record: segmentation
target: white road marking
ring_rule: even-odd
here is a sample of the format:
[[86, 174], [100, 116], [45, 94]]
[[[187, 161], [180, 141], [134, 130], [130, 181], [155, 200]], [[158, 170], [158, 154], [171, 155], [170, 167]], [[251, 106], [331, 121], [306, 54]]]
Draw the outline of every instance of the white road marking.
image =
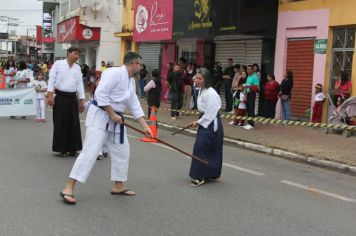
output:
[[223, 166], [232, 168], [233, 169], [243, 172], [251, 174], [258, 176], [265, 176], [266, 174], [252, 170], [245, 168], [234, 165], [227, 163], [226, 164], [224, 161]]
[[[231, 168], [235, 170], [237, 170], [246, 173], [252, 174], [258, 176], [265, 176], [266, 174], [252, 170], [241, 167], [227, 163], [223, 162], [223, 166]], [[177, 151], [173, 149], [162, 144], [158, 143], [151, 143], [154, 145], [170, 150]], [[189, 159], [191, 158], [187, 157], [185, 158]]]
[[356, 199], [354, 199], [346, 197], [333, 193], [318, 189], [314, 188], [304, 185], [290, 181], [285, 180], [281, 180], [281, 184], [282, 183], [295, 187], [305, 190], [315, 193], [323, 195], [334, 198], [340, 200], [348, 202], [351, 202], [356, 203]]

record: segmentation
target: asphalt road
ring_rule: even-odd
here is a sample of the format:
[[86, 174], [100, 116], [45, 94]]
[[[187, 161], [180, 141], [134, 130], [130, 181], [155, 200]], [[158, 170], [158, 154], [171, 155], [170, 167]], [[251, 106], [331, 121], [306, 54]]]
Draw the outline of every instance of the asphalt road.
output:
[[[75, 158], [59, 158], [51, 152], [52, 126], [49, 112], [49, 122], [45, 124], [35, 122], [29, 118], [27, 120], [0, 118], [0, 203], [0, 235], [89, 235], [150, 236], [183, 236], [200, 235], [204, 236], [257, 235], [315, 236], [356, 235], [356, 177], [318, 168], [228, 146], [224, 146], [224, 165], [222, 182], [210, 183], [197, 188], [190, 187], [188, 175], [190, 160], [182, 155], [159, 144], [149, 144], [138, 141], [139, 134], [129, 130], [130, 145], [132, 151], [128, 187], [138, 192], [136, 197], [110, 196], [111, 185], [110, 178], [110, 158], [98, 161], [86, 184], [79, 184], [76, 193], [77, 205], [73, 206], [64, 205], [58, 195], [63, 188], [67, 176], [74, 162]], [[160, 130], [159, 134], [161, 138], [188, 151], [192, 150], [194, 138], [182, 135], [172, 137], [169, 132]]]

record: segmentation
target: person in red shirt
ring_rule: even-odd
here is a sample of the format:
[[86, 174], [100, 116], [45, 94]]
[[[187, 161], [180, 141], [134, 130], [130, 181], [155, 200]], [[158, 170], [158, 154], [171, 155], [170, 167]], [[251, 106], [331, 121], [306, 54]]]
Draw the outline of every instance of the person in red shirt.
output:
[[336, 81], [335, 84], [335, 96], [333, 97], [333, 101], [335, 106], [339, 106], [346, 100], [351, 96], [352, 90], [352, 84], [350, 80], [349, 79], [348, 74], [344, 71], [343, 70], [340, 74], [340, 76], [341, 78]]
[[278, 99], [278, 95], [280, 88], [280, 84], [276, 81], [275, 80], [275, 76], [272, 74], [268, 74], [267, 77], [267, 82], [265, 86], [265, 117], [268, 118], [274, 119], [275, 117], [276, 110], [276, 106]]

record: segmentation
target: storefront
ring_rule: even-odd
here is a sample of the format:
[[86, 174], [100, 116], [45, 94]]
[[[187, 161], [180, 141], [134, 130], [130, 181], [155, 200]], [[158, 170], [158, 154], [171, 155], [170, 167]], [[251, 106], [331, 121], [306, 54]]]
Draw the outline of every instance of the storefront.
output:
[[100, 35], [100, 28], [96, 28], [88, 27], [79, 23], [79, 17], [75, 17], [71, 18], [58, 24], [57, 31], [57, 42], [59, 43], [66, 44], [67, 47], [72, 46], [78, 46], [81, 50], [81, 56], [79, 60], [79, 64], [86, 64], [90, 67], [96, 65], [97, 61], [97, 57], [99, 53]]
[[[275, 73], [277, 81], [281, 82], [287, 70], [291, 70], [294, 75], [294, 83], [291, 102], [292, 118], [299, 120], [308, 120], [308, 114], [307, 110], [311, 109], [314, 98], [313, 93], [315, 84], [320, 83], [324, 85], [326, 58], [326, 46], [324, 51], [314, 51], [314, 46], [321, 40], [327, 41], [329, 32], [329, 9], [320, 9], [320, 10], [285, 12], [279, 14], [278, 32], [277, 36], [275, 64]], [[298, 19], [297, 21], [293, 19]]]

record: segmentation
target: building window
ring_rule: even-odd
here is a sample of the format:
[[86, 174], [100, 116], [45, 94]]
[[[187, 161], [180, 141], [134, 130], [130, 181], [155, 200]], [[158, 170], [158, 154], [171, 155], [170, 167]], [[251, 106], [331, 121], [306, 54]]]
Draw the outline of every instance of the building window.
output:
[[335, 81], [339, 75], [341, 71], [346, 71], [351, 79], [352, 69], [353, 57], [355, 45], [355, 38], [356, 28], [335, 28], [333, 31], [333, 35], [331, 63], [331, 75], [330, 88], [333, 88]]

